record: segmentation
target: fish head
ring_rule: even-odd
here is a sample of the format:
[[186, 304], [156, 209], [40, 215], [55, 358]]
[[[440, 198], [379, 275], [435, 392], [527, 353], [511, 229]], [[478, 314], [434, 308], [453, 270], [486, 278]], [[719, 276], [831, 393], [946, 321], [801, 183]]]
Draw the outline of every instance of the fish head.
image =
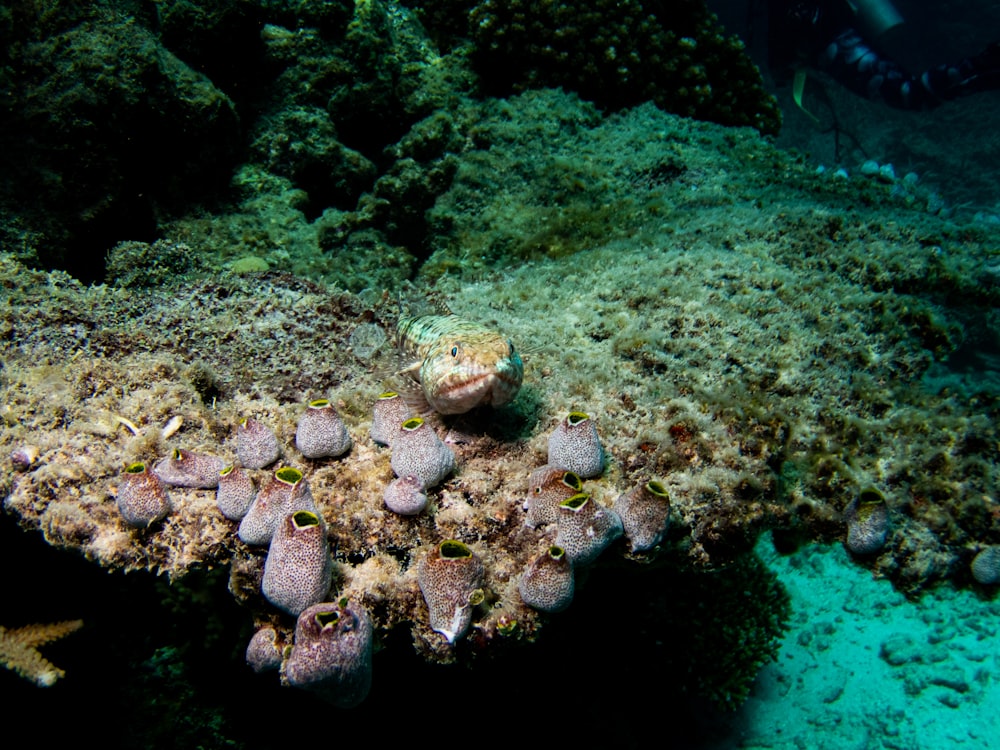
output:
[[513, 400], [521, 385], [523, 377], [523, 363], [512, 342], [498, 333], [484, 333], [478, 334], [467, 334], [459, 338], [443, 337], [427, 354], [420, 369], [420, 379], [428, 405], [440, 414], [459, 414], [484, 405], [501, 406]]

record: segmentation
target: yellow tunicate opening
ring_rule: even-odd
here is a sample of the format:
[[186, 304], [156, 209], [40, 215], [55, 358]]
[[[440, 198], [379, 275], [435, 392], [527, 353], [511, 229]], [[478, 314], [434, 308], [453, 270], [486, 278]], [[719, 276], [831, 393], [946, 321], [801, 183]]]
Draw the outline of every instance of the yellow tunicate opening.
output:
[[876, 487], [869, 487], [864, 489], [859, 493], [858, 500], [860, 505], [871, 505], [884, 503], [884, 496]]
[[563, 474], [562, 481], [565, 485], [578, 492], [582, 490], [582, 480], [577, 474], [571, 471], [567, 471]]
[[322, 409], [330, 407], [330, 401], [327, 399], [316, 399], [308, 403], [308, 408], [313, 409]]
[[654, 495], [665, 499], [669, 499], [669, 495], [665, 487], [658, 482], [654, 480], [649, 482], [644, 486], [648, 492]]
[[298, 484], [303, 478], [302, 472], [292, 467], [283, 467], [274, 472], [274, 476], [276, 480], [291, 485]]
[[589, 415], [583, 412], [577, 411], [573, 411], [568, 414], [566, 420], [570, 426], [575, 426], [589, 419]]
[[442, 542], [439, 548], [440, 557], [444, 559], [459, 559], [472, 557], [472, 552], [469, 547], [460, 541], [456, 540], [447, 540]]
[[146, 472], [146, 467], [144, 463], [140, 462], [135, 462], [128, 465], [125, 470], [125, 473], [134, 474], [140, 474]]
[[402, 429], [409, 431], [412, 431], [417, 429], [424, 424], [424, 420], [419, 417], [415, 417], [408, 419], [402, 423]]
[[386, 391], [378, 395], [378, 400], [387, 400], [399, 397], [398, 393], [394, 391]]
[[326, 629], [332, 627], [338, 623], [340, 618], [339, 612], [335, 610], [317, 612], [314, 617], [316, 624], [322, 629]]
[[311, 527], [319, 525], [319, 518], [316, 514], [309, 511], [297, 511], [292, 515], [293, 524], [299, 529]]
[[575, 512], [578, 512], [586, 505], [590, 498], [589, 494], [585, 493], [577, 493], [561, 503], [559, 507]]

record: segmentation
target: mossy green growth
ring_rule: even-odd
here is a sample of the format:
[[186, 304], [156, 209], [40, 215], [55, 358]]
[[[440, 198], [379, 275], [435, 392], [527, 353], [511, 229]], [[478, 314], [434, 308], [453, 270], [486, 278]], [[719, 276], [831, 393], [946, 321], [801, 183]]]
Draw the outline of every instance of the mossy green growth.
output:
[[283, 467], [274, 472], [275, 479], [289, 485], [295, 485], [302, 481], [303, 475], [301, 471], [292, 467]]
[[460, 559], [472, 557], [472, 552], [470, 548], [459, 540], [446, 540], [440, 544], [439, 549], [440, 557], [444, 559]]

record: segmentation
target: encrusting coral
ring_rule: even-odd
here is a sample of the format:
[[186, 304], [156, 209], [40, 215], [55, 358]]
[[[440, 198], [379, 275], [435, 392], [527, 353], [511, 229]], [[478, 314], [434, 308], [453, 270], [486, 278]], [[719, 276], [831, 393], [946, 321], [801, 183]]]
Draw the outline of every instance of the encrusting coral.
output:
[[49, 624], [35, 624], [12, 629], [0, 625], [0, 662], [5, 667], [14, 671], [21, 676], [41, 687], [50, 687], [66, 673], [52, 664], [38, 652], [37, 648], [75, 631], [84, 625], [82, 619]]

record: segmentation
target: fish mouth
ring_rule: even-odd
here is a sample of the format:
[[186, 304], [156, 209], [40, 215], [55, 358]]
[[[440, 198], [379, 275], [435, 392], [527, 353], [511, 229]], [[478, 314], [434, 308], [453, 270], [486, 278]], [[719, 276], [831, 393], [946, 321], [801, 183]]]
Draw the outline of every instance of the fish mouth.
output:
[[500, 372], [489, 371], [472, 374], [465, 373], [459, 378], [450, 378], [438, 385], [429, 401], [436, 411], [443, 414], [461, 413], [482, 405], [499, 406], [510, 402], [520, 386], [520, 378], [513, 378]]

